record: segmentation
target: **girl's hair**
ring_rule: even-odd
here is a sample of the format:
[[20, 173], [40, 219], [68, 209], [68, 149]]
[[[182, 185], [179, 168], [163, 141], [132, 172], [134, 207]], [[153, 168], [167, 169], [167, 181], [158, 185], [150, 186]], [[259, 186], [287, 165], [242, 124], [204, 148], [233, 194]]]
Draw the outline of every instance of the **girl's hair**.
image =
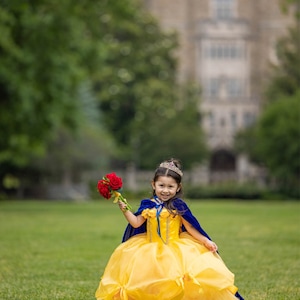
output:
[[[167, 208], [170, 213], [174, 214], [174, 210], [175, 210], [177, 214], [181, 214], [183, 212], [178, 211], [173, 204], [173, 200], [177, 198], [181, 198], [183, 196], [183, 192], [181, 184], [182, 179], [182, 175], [178, 174], [178, 172], [182, 174], [182, 170], [180, 161], [177, 159], [172, 158], [163, 162], [162, 162], [156, 170], [153, 178], [153, 182], [156, 182], [160, 176], [169, 176], [173, 178], [180, 187], [180, 189], [175, 195], [175, 196], [164, 203], [166, 208]], [[169, 165], [167, 164], [170, 164], [170, 166], [174, 166], [177, 168], [172, 168], [176, 170], [174, 171], [167, 167], [165, 167]], [[156, 196], [155, 191], [154, 189], [153, 192], [153, 196]], [[161, 165], [165, 165], [165, 166], [161, 166]]]

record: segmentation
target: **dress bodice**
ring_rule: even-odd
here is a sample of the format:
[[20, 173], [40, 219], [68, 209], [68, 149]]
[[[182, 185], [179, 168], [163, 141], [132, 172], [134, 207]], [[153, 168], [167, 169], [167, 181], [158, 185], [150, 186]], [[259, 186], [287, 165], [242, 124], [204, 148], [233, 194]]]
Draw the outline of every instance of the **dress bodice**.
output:
[[162, 242], [168, 244], [170, 241], [178, 239], [180, 230], [181, 223], [181, 219], [179, 215], [174, 215], [169, 212], [166, 208], [154, 208], [150, 209], [146, 209], [142, 212], [142, 216], [147, 219], [147, 237], [150, 242]]

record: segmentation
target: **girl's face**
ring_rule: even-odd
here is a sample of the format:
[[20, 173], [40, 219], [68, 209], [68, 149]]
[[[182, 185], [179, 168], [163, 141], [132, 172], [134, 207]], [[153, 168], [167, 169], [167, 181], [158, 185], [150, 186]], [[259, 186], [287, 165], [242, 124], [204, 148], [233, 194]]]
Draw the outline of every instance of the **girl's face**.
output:
[[152, 182], [152, 187], [154, 190], [156, 195], [160, 200], [165, 202], [174, 197], [181, 187], [176, 181], [175, 179], [170, 176], [159, 176], [157, 180], [154, 182]]

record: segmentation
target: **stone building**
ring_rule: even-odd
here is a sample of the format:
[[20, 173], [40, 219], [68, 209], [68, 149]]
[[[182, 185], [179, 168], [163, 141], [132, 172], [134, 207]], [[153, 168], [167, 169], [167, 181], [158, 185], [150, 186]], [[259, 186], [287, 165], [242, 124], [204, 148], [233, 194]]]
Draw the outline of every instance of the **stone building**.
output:
[[263, 99], [262, 95], [271, 64], [277, 61], [275, 47], [278, 38], [285, 34], [293, 19], [291, 15], [283, 14], [278, 0], [152, 0], [144, 0], [146, 8], [158, 19], [164, 30], [176, 30], [179, 35], [180, 47], [177, 54], [179, 60], [178, 81], [193, 81], [199, 83], [202, 88], [202, 93], [199, 108], [204, 115], [202, 125], [207, 137], [207, 142], [212, 152], [211, 158], [207, 165], [200, 168], [202, 181], [211, 182], [232, 179], [242, 181], [258, 176], [260, 172], [258, 168], [250, 164], [245, 156], [236, 156], [233, 150], [233, 139], [237, 131], [250, 125], [256, 120], [260, 112]]

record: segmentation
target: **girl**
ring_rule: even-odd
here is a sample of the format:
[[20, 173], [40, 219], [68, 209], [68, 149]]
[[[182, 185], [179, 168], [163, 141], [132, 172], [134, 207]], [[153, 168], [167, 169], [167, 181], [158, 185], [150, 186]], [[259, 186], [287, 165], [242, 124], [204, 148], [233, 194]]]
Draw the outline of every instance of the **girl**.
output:
[[181, 180], [183, 175], [179, 161], [173, 159], [160, 163], [155, 173], [152, 183], [153, 198], [142, 200], [140, 207], [135, 214], [128, 210], [125, 204], [120, 201], [119, 206], [128, 222], [123, 238], [123, 242], [113, 253], [106, 267], [96, 293], [97, 300], [151, 300], [155, 299], [162, 300], [230, 300], [243, 299], [239, 294], [234, 283], [234, 275], [227, 268], [217, 252], [217, 246], [204, 231], [184, 201], [179, 197], [183, 194]]

